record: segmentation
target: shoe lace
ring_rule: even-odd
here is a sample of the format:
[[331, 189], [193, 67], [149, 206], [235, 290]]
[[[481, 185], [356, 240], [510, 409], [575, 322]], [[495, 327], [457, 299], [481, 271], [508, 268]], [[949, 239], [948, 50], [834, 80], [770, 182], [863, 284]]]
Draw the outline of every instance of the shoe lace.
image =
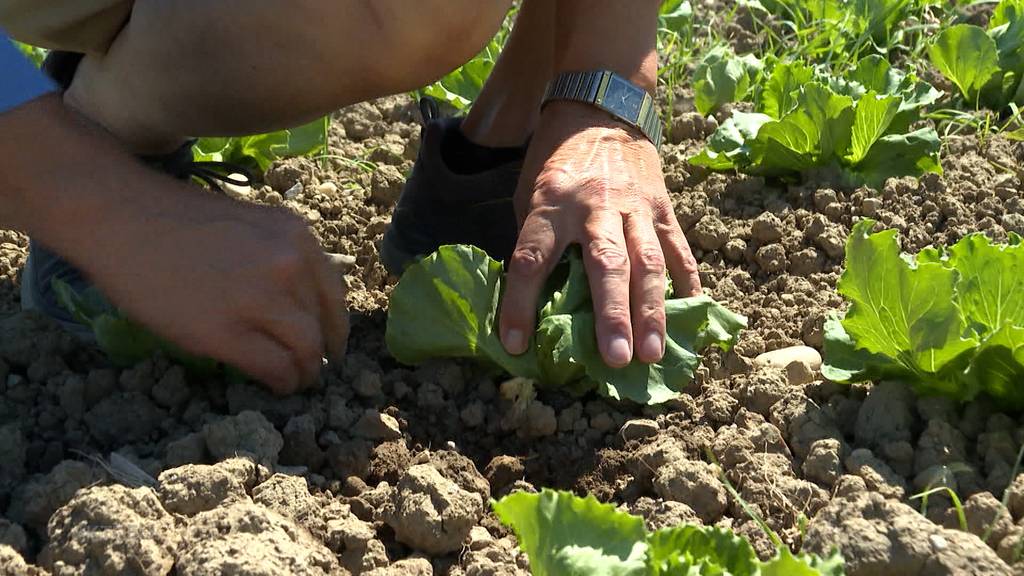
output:
[[143, 161], [176, 178], [184, 180], [191, 178], [195, 178], [205, 183], [216, 191], [223, 192], [222, 184], [228, 184], [244, 187], [251, 186], [255, 183], [256, 179], [252, 172], [244, 166], [228, 162], [212, 161], [198, 161], [194, 159], [192, 149], [196, 140], [191, 140], [172, 153], [166, 155], [143, 157]]

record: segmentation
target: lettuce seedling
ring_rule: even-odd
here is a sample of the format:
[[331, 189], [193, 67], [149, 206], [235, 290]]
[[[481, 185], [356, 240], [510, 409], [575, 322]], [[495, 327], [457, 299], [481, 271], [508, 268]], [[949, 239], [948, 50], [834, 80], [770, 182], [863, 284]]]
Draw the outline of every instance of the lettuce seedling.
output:
[[915, 256], [901, 254], [895, 229], [871, 234], [875, 222], [866, 219], [855, 226], [846, 246], [846, 268], [838, 284], [838, 290], [851, 304], [843, 319], [832, 318], [826, 321], [823, 375], [836, 382], [851, 382], [891, 378], [908, 381], [921, 394], [940, 395], [967, 402], [984, 392], [1010, 408], [1024, 408], [1024, 278], [1024, 246], [1016, 235], [1005, 245], [992, 244], [982, 233], [968, 235], [948, 249], [925, 249]]
[[932, 62], [940, 72], [956, 85], [967, 102], [975, 106], [986, 106], [994, 110], [1000, 110], [1012, 103], [1019, 105], [1024, 104], [1024, 93], [1021, 81], [1024, 74], [1024, 0], [1004, 0], [997, 5], [986, 30], [974, 25], [960, 24], [945, 29], [929, 48], [929, 54]]
[[568, 389], [577, 392], [595, 389], [606, 396], [648, 404], [661, 403], [678, 396], [699, 365], [699, 352], [712, 345], [729, 350], [747, 321], [706, 296], [666, 300], [667, 329], [666, 351], [661, 363], [646, 364], [636, 360], [622, 369], [609, 368], [603, 361], [596, 342], [593, 304], [579, 249], [570, 250], [555, 271], [541, 300], [537, 329], [525, 354], [513, 357], [504, 350], [497, 333], [497, 317], [503, 285], [503, 266], [477, 247], [448, 245], [408, 268], [392, 293], [385, 341], [392, 355], [402, 363], [415, 364], [437, 357], [475, 358], [497, 366], [513, 375], [534, 380], [543, 386]]
[[580, 498], [571, 493], [544, 489], [539, 494], [516, 492], [493, 504], [496, 516], [515, 531], [521, 549], [528, 555], [533, 576], [652, 576], [676, 574], [728, 574], [734, 576], [786, 575], [791, 576], [841, 576], [845, 563], [837, 551], [827, 558], [805, 553], [794, 555], [783, 545], [771, 560], [761, 561], [748, 541], [727, 529], [713, 526], [683, 525], [648, 533], [642, 518], [618, 511], [614, 506], [600, 503], [591, 496]]
[[750, 174], [793, 179], [814, 170], [836, 170], [846, 184], [879, 187], [890, 177], [941, 172], [938, 157], [940, 142], [935, 130], [929, 127], [911, 131], [911, 125], [919, 119], [922, 108], [937, 100], [942, 94], [925, 83], [891, 68], [887, 61], [877, 56], [870, 56], [861, 60], [849, 76], [841, 78], [829, 76], [797, 63], [777, 64], [757, 100], [756, 113], [736, 112], [711, 136], [705, 149], [689, 160], [691, 164], [715, 170], [738, 170]]
[[708, 115], [718, 110], [722, 105], [743, 100], [749, 92], [752, 82], [762, 69], [762, 63], [757, 57], [750, 54], [738, 56], [727, 46], [721, 46], [713, 49], [706, 54], [696, 68], [693, 75], [693, 84], [697, 111], [703, 115]]
[[330, 117], [325, 117], [305, 125], [290, 129], [263, 134], [237, 137], [211, 137], [199, 139], [193, 146], [193, 156], [196, 161], [213, 162], [222, 162], [242, 166], [262, 174], [278, 159], [301, 156], [310, 156], [324, 150], [327, 145]]

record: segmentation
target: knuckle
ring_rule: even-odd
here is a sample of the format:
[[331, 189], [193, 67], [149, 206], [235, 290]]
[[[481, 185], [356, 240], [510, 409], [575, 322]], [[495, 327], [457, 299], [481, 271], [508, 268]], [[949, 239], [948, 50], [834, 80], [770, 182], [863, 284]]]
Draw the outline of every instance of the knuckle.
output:
[[628, 269], [628, 257], [624, 249], [616, 243], [596, 241], [590, 245], [590, 253], [593, 266], [596, 272], [607, 276], [624, 275]]
[[656, 327], [660, 327], [665, 325], [666, 319], [666, 313], [663, 305], [647, 302], [640, 306], [639, 315], [649, 326]]
[[531, 277], [542, 275], [545, 269], [546, 263], [543, 251], [536, 247], [528, 246], [517, 247], [513, 253], [510, 260], [510, 272], [518, 276]]
[[634, 254], [633, 263], [638, 272], [644, 275], [664, 275], [666, 268], [665, 258], [660, 246], [648, 245], [639, 248]]

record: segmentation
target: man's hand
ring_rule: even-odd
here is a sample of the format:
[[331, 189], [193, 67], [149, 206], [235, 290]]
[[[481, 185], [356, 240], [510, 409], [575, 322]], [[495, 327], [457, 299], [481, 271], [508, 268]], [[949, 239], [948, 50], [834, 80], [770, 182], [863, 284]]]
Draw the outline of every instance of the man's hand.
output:
[[222, 360], [285, 395], [317, 381], [325, 354], [335, 362], [343, 358], [348, 334], [348, 322], [340, 271], [331, 265], [302, 220], [282, 210], [240, 204], [184, 187], [149, 200], [156, 205], [129, 204], [95, 224], [94, 240], [78, 256], [84, 269], [88, 270], [101, 290], [133, 318], [191, 352]]
[[317, 380], [325, 352], [332, 361], [342, 358], [349, 330], [341, 274], [333, 268], [302, 220], [282, 210], [241, 204], [173, 180], [146, 167], [65, 108], [55, 96], [46, 96], [0, 116], [0, 226], [23, 230], [79, 267], [117, 306], [161, 336], [189, 352], [226, 362], [284, 394]]
[[508, 286], [502, 304], [500, 326], [502, 342], [511, 354], [523, 353], [534, 330], [538, 298], [545, 281], [568, 245], [581, 244], [595, 308], [597, 339], [605, 362], [612, 367], [626, 366], [634, 356], [647, 363], [659, 361], [664, 354], [666, 270], [670, 273], [677, 294], [684, 297], [701, 293], [697, 266], [668, 198], [657, 150], [640, 132], [616, 120], [597, 108], [573, 102], [553, 102], [546, 107], [527, 154], [516, 198], [522, 229], [508, 269]]

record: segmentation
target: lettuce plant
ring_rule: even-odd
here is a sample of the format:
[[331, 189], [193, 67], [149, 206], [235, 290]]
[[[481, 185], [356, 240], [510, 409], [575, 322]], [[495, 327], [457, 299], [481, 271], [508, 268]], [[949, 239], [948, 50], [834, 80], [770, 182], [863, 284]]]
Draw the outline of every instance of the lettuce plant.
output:
[[940, 141], [933, 127], [911, 130], [912, 124], [919, 119], [921, 109], [939, 98], [942, 94], [930, 86], [896, 70], [879, 56], [870, 56], [861, 60], [850, 74], [842, 78], [825, 75], [799, 63], [778, 64], [758, 97], [754, 113], [736, 112], [710, 137], [706, 148], [689, 160], [692, 164], [719, 171], [734, 170], [765, 176], [791, 178], [817, 170], [836, 170], [847, 184], [879, 186], [889, 177], [921, 174], [927, 172], [941, 173], [938, 157]]
[[198, 161], [223, 162], [240, 165], [261, 173], [265, 172], [274, 161], [281, 158], [312, 155], [326, 149], [330, 118], [325, 117], [296, 128], [263, 134], [237, 137], [211, 137], [199, 139], [193, 147], [193, 157]]
[[967, 102], [975, 106], [983, 105], [995, 110], [1000, 110], [1010, 104], [1024, 104], [1021, 80], [1024, 70], [1024, 0], [1002, 0], [995, 9], [986, 30], [974, 25], [960, 24], [945, 29], [928, 49], [932, 63], [950, 80], [956, 85]]
[[667, 328], [666, 351], [661, 363], [646, 364], [636, 360], [625, 368], [609, 368], [603, 361], [596, 342], [593, 303], [579, 250], [570, 250], [553, 274], [541, 302], [538, 326], [526, 353], [515, 357], [505, 352], [497, 333], [497, 313], [503, 286], [503, 266], [481, 250], [470, 246], [445, 246], [407, 269], [392, 293], [385, 340], [392, 355], [402, 363], [415, 364], [437, 357], [461, 357], [478, 359], [501, 368], [512, 375], [534, 380], [543, 386], [564, 388], [578, 392], [595, 389], [606, 396], [654, 405], [676, 397], [691, 379], [700, 361], [699, 352], [709, 346], [730, 349], [747, 320], [705, 296], [666, 300]]
[[749, 54], [738, 57], [729, 46], [721, 46], [713, 49], [706, 54], [695, 69], [693, 76], [693, 84], [695, 96], [695, 106], [700, 114], [707, 115], [716, 111], [724, 104], [743, 100], [747, 95], [755, 78], [762, 68], [762, 63], [758, 58]]
[[538, 494], [516, 492], [493, 504], [497, 516], [515, 531], [521, 549], [528, 555], [533, 576], [650, 576], [684, 574], [728, 574], [734, 576], [838, 576], [843, 574], [844, 562], [838, 552], [826, 559], [810, 554], [794, 555], [782, 545], [775, 557], [762, 562], [745, 539], [724, 528], [687, 525], [650, 532], [646, 530], [642, 518], [618, 511], [614, 506], [600, 503], [591, 496], [581, 498], [567, 492], [545, 490]]
[[855, 226], [846, 246], [846, 268], [838, 284], [838, 290], [851, 304], [843, 319], [833, 318], [826, 322], [824, 376], [839, 383], [891, 378], [906, 380], [921, 394], [941, 395], [965, 402], [984, 392], [1008, 407], [1024, 408], [1024, 266], [1024, 246], [1015, 235], [1007, 245], [992, 244], [982, 233], [969, 235], [947, 249], [928, 248], [915, 256], [901, 254], [895, 229], [871, 234], [875, 222], [866, 219]]

